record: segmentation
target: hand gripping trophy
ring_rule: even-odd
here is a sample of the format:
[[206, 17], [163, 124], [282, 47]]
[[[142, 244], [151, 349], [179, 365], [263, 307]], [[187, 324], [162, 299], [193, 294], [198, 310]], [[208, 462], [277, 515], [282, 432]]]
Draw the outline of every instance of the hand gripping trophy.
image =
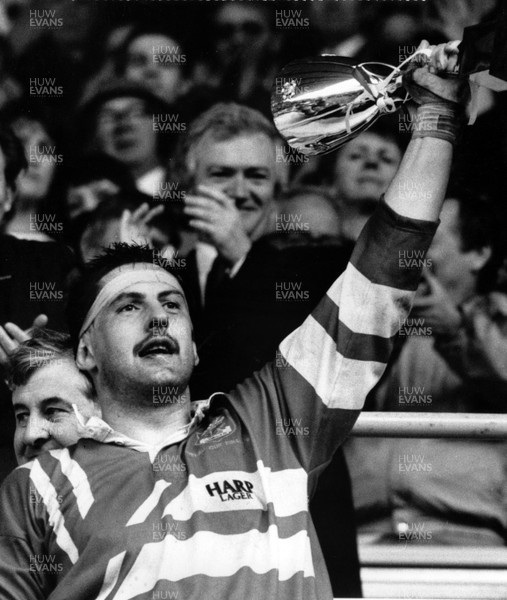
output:
[[[432, 51], [424, 41], [417, 50], [397, 67], [377, 62], [364, 62], [358, 65], [354, 59], [330, 55], [294, 61], [285, 66], [275, 79], [271, 100], [271, 105], [275, 126], [291, 147], [306, 155], [319, 155], [336, 149], [369, 127], [381, 115], [398, 111], [411, 97], [407, 88], [414, 94], [414, 86], [411, 77], [414, 70], [429, 60]], [[496, 21], [465, 28], [463, 41], [450, 42], [446, 47], [447, 57], [455, 57], [455, 68], [446, 76], [469, 80], [472, 96], [470, 125], [474, 119], [474, 92], [480, 84], [496, 91], [507, 90], [507, 9], [503, 9], [501, 17]]]

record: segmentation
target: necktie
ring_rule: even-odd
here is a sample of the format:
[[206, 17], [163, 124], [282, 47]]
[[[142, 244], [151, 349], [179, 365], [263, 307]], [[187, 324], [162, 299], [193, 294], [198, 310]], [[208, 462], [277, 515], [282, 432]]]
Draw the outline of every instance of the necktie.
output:
[[207, 306], [213, 301], [222, 285], [228, 278], [227, 272], [229, 267], [229, 263], [219, 255], [215, 258], [210, 272], [207, 278], [205, 290], [205, 300], [204, 305]]

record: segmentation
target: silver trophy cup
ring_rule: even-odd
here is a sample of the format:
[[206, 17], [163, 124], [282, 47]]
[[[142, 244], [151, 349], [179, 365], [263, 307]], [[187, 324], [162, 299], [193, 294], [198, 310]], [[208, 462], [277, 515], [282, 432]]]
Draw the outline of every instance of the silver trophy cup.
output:
[[335, 150], [366, 129], [382, 114], [395, 112], [409, 97], [402, 84], [402, 73], [395, 67], [381, 63], [367, 62], [357, 65], [353, 59], [328, 55], [294, 61], [285, 66], [275, 79], [271, 99], [271, 105], [275, 126], [291, 147], [306, 155], [317, 155]]

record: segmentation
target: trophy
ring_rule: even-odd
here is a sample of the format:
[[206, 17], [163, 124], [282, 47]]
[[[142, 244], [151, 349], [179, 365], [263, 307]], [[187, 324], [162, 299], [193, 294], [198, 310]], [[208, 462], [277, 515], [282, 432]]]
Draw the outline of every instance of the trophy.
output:
[[[319, 155], [335, 150], [371, 126], [381, 115], [396, 112], [411, 98], [403, 86], [403, 73], [407, 65], [418, 56], [430, 57], [430, 50], [419, 50], [396, 67], [378, 62], [365, 62], [358, 64], [354, 59], [325, 54], [314, 58], [293, 61], [284, 67], [275, 79], [271, 99], [271, 107], [275, 126], [290, 146], [305, 155]], [[448, 76], [468, 77], [472, 91], [472, 104], [474, 104], [474, 86], [482, 85], [496, 91], [507, 91], [507, 8], [503, 7], [501, 15], [498, 20], [465, 28], [463, 40], [460, 44], [457, 72]]]

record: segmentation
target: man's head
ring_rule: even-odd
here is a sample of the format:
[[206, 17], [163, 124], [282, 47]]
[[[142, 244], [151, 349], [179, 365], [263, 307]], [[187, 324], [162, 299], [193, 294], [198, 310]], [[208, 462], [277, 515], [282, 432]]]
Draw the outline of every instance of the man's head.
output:
[[0, 125], [0, 222], [2, 221], [4, 214], [10, 210], [16, 188], [16, 180], [21, 171], [27, 167], [27, 162], [23, 147], [20, 141], [14, 134], [11, 129], [4, 125]]
[[[428, 258], [431, 262], [431, 268], [438, 280], [457, 302], [463, 301], [470, 292], [477, 293], [477, 287], [483, 275], [487, 275], [494, 262], [493, 250], [495, 246], [495, 220], [493, 206], [488, 198], [456, 186], [449, 186], [440, 217], [441, 221], [428, 253]], [[488, 288], [488, 283], [485, 279], [481, 283]]]
[[215, 13], [214, 26], [213, 30], [215, 35], [214, 44], [217, 59], [224, 65], [228, 64], [241, 57], [249, 56], [252, 60], [263, 55], [271, 46], [273, 42], [272, 23], [271, 15], [266, 7], [250, 3], [226, 3], [221, 5]]
[[146, 84], [154, 93], [169, 103], [173, 103], [184, 90], [184, 82], [185, 68], [187, 64], [186, 57], [179, 42], [163, 28], [151, 25], [135, 27], [128, 35], [120, 53], [119, 68], [122, 75], [131, 80]]
[[192, 325], [184, 292], [170, 260], [164, 259], [148, 247], [117, 244], [86, 265], [84, 272], [72, 287], [69, 299], [69, 323], [74, 345], [77, 349], [76, 361], [80, 369], [87, 371], [94, 381], [99, 399], [105, 396], [123, 397], [126, 403], [130, 398], [139, 403], [154, 386], [170, 386], [183, 394], [198, 359], [192, 336]]
[[325, 188], [314, 186], [300, 186], [283, 193], [275, 204], [274, 225], [274, 232], [303, 232], [306, 238], [318, 239], [327, 236], [335, 237], [341, 235], [341, 225], [339, 217], [334, 205], [334, 198]]
[[96, 132], [99, 150], [116, 159], [131, 168], [135, 168], [149, 161], [153, 161], [152, 167], [156, 166], [157, 146], [156, 132], [154, 131], [152, 114], [147, 108], [145, 100], [132, 96], [119, 96], [104, 101], [97, 113]]
[[10, 381], [16, 424], [14, 440], [14, 448], [18, 464], [24, 464], [43, 452], [75, 444], [79, 438], [78, 421], [74, 406], [85, 421], [92, 416], [100, 414], [95, 398], [93, 387], [87, 377], [79, 371], [75, 364], [69, 335], [45, 329], [35, 330], [32, 338], [21, 344], [10, 358]]
[[114, 80], [91, 93], [83, 102], [81, 106], [82, 121], [88, 128], [84, 135], [90, 137], [95, 150], [104, 153], [125, 165], [136, 178], [159, 165], [162, 139], [154, 125], [154, 115], [168, 113], [168, 104], [154, 94], [147, 85], [140, 81]]
[[333, 174], [333, 180], [341, 201], [360, 209], [362, 204], [369, 208], [372, 202], [376, 203], [380, 197], [386, 190], [397, 170], [403, 154], [403, 146], [399, 135], [389, 124], [381, 120], [371, 128], [353, 139], [340, 149], [335, 159]]
[[268, 214], [270, 203], [277, 191], [277, 182], [275, 144], [277, 133], [273, 126], [261, 113], [248, 107], [232, 103], [219, 103], [193, 121], [181, 145], [180, 154], [182, 178], [187, 181], [190, 188], [203, 184], [223, 192], [234, 200], [240, 213], [245, 231], [251, 237]]

